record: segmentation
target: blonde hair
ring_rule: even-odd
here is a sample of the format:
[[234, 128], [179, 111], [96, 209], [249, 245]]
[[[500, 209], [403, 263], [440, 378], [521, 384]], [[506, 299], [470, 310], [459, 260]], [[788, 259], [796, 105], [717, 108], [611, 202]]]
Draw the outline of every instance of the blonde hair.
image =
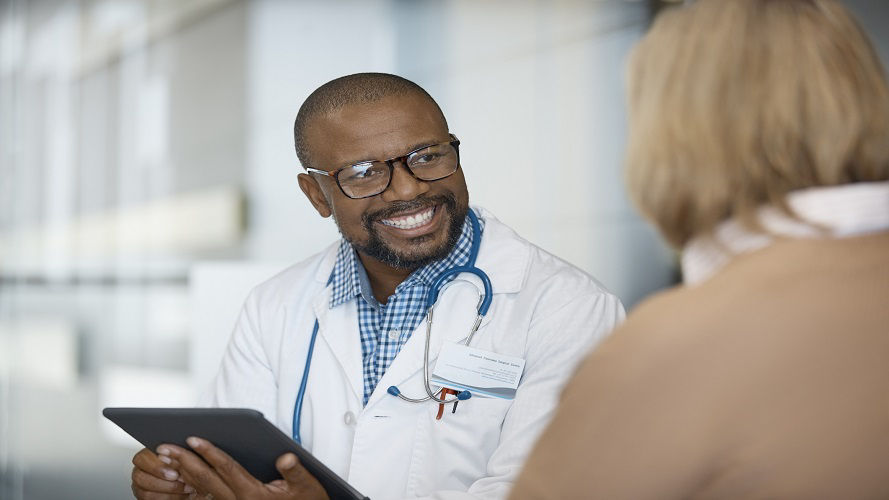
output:
[[790, 190], [889, 179], [889, 92], [881, 64], [865, 34], [842, 5], [834, 0], [700, 0], [688, 7], [676, 8], [659, 16], [651, 30], [632, 53], [629, 69], [630, 128], [626, 172], [631, 197], [671, 244], [681, 248], [690, 238], [711, 232], [724, 218], [735, 217], [750, 228], [759, 229], [754, 212], [762, 204], [771, 204], [792, 215], [784, 197]]

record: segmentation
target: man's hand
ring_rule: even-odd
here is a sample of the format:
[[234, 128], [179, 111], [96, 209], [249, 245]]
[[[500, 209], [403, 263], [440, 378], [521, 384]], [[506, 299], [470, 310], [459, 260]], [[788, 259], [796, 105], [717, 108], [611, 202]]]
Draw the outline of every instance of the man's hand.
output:
[[131, 488], [135, 497], [142, 500], [161, 500], [186, 499], [194, 490], [181, 481], [179, 474], [175, 469], [180, 465], [168, 456], [159, 456], [147, 449], [143, 449], [134, 456], [132, 461], [134, 465], [131, 476], [132, 480]]
[[[196, 437], [191, 437], [186, 440], [195, 453], [174, 445], [165, 444], [158, 447], [158, 460], [169, 461], [169, 466], [176, 469], [180, 478], [187, 485], [183, 491], [188, 491], [192, 498], [204, 498], [216, 500], [283, 500], [288, 499], [321, 500], [329, 498], [321, 485], [307, 470], [300, 465], [296, 456], [290, 452], [277, 458], [276, 466], [283, 478], [264, 484], [252, 476], [239, 464], [227, 454], [207, 441]], [[174, 496], [147, 496], [138, 498], [153, 499], [182, 498]]]

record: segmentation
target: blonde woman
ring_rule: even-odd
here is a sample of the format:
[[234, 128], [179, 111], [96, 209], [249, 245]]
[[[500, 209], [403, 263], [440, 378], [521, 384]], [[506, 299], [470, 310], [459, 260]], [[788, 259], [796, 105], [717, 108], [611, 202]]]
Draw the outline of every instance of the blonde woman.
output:
[[643, 303], [616, 333], [587, 359], [564, 391], [557, 415], [539, 441], [513, 491], [513, 498], [669, 499], [674, 498], [889, 498], [889, 92], [884, 72], [866, 36], [839, 2], [828, 0], [702, 0], [662, 15], [632, 56], [629, 73], [630, 131], [627, 178], [638, 207], [682, 253], [683, 285]]

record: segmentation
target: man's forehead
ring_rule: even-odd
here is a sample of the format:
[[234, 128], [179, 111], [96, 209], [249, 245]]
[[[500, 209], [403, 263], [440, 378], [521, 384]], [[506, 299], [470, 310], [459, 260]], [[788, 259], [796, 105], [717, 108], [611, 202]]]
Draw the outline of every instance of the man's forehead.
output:
[[[338, 165], [347, 162], [386, 158], [406, 153], [405, 149], [447, 139], [447, 127], [436, 105], [427, 99], [417, 96], [406, 95], [386, 97], [375, 101], [348, 104], [313, 118], [307, 125], [307, 137], [312, 155], [321, 161]], [[323, 168], [332, 169], [332, 165], [324, 165]]]
[[404, 123], [420, 123], [445, 126], [441, 116], [436, 105], [427, 98], [412, 94], [389, 96], [371, 101], [364, 102], [348, 103], [317, 117], [320, 121], [343, 127], [344, 131], [354, 131], [358, 133], [361, 129], [371, 127], [375, 129], [390, 127], [397, 127]]

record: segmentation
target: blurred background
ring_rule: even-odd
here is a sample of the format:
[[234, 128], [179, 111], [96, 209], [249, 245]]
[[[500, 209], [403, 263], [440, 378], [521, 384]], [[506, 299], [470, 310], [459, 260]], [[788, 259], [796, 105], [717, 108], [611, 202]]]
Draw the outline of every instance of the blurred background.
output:
[[[667, 1], [497, 1], [71, 0], [0, 0], [0, 499], [117, 499], [129, 497], [129, 460], [138, 445], [100, 416], [103, 406], [188, 406], [213, 375], [244, 296], [252, 285], [323, 248], [338, 236], [332, 221], [317, 217], [295, 183], [300, 168], [292, 146], [292, 121], [302, 101], [317, 86], [337, 76], [364, 71], [394, 72], [417, 82], [437, 99], [462, 143], [461, 157], [473, 203], [487, 207], [526, 238], [596, 276], [631, 308], [643, 297], [677, 281], [676, 257], [633, 211], [625, 195], [620, 171], [626, 131], [623, 82], [626, 55]], [[848, 2], [877, 44], [885, 62], [889, 53], [889, 1], [856, 0]]]

